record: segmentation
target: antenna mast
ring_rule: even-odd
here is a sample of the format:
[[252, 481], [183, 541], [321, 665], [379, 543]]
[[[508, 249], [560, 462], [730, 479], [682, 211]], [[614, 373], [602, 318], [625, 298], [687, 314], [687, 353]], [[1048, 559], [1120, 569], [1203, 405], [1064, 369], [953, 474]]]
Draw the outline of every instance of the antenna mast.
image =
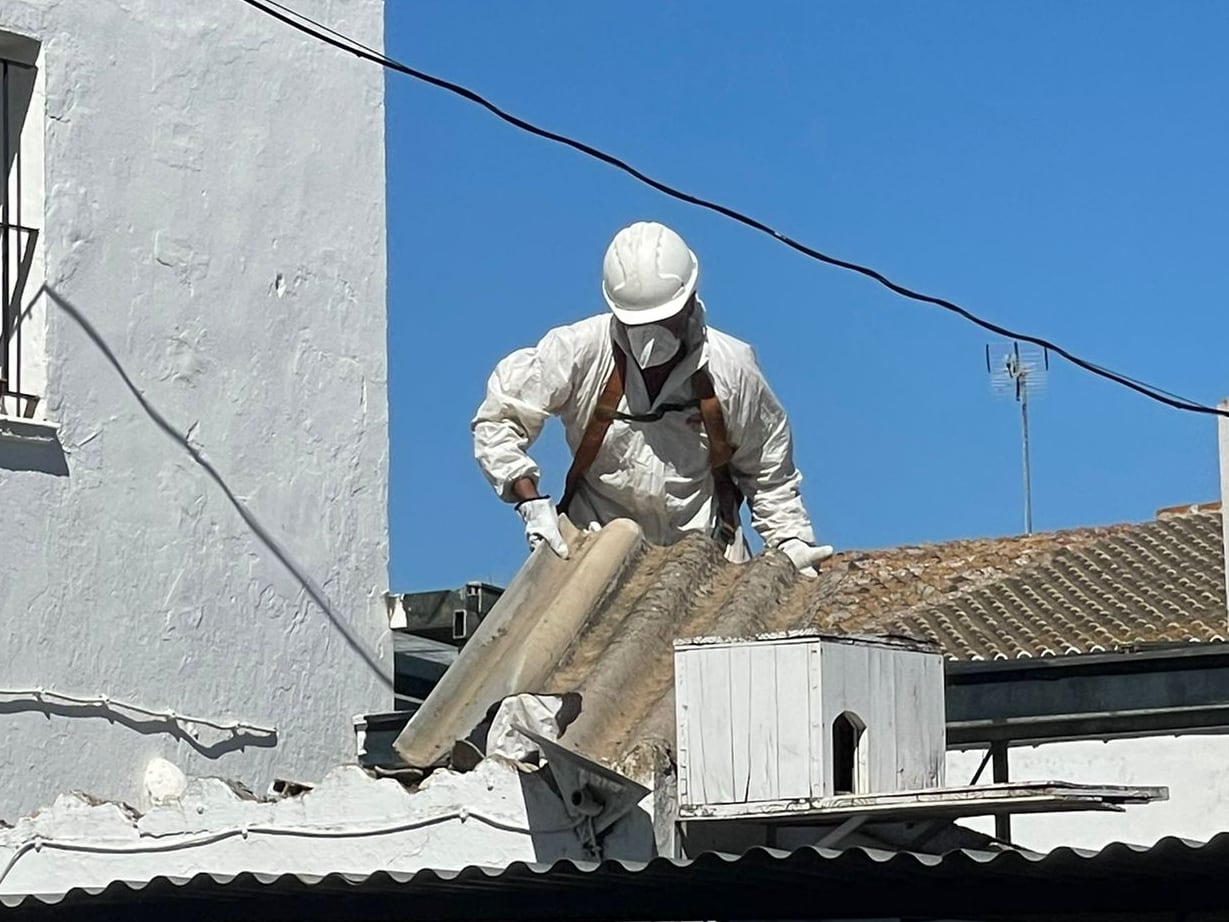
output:
[[1039, 394], [1044, 388], [1048, 370], [1048, 349], [1021, 349], [1019, 343], [1014, 341], [1009, 344], [986, 345], [986, 368], [990, 375], [992, 388], [997, 395], [1012, 395], [1020, 407], [1021, 415], [1023, 485], [1024, 491], [1025, 533], [1031, 535], [1033, 530], [1029, 422], [1028, 410], [1030, 393]]

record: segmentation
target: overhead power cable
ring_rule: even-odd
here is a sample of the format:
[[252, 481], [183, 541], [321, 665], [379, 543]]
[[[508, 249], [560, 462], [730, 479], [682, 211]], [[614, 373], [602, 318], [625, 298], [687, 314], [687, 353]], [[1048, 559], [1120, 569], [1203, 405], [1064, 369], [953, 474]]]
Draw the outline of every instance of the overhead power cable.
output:
[[610, 166], [672, 198], [722, 215], [738, 223], [770, 236], [790, 248], [814, 260], [867, 277], [902, 297], [942, 308], [991, 333], [1044, 348], [1082, 369], [1172, 408], [1193, 413], [1229, 417], [1229, 412], [1175, 395], [1163, 389], [1094, 363], [1045, 338], [1013, 330], [982, 317], [948, 299], [923, 293], [893, 281], [876, 269], [826, 254], [775, 229], [755, 218], [720, 203], [687, 193], [652, 177], [618, 157], [571, 137], [540, 127], [501, 108], [472, 89], [409, 66], [274, 0], [242, 0], [248, 5], [315, 39], [364, 59], [461, 97], [483, 108], [501, 120], [531, 134], [570, 148]]

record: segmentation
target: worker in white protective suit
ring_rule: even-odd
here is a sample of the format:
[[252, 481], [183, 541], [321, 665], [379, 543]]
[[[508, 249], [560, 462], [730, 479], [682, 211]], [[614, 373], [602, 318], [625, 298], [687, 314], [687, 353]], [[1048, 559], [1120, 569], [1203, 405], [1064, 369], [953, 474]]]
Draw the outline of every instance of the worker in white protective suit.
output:
[[[532, 547], [544, 542], [563, 558], [570, 556], [558, 522], [563, 512], [581, 529], [599, 527], [619, 517], [635, 520], [652, 543], [669, 545], [696, 531], [720, 541], [727, 558], [740, 563], [751, 556], [740, 526], [739, 508], [744, 498], [749, 503], [752, 524], [769, 548], [779, 549], [807, 576], [833, 549], [818, 546], [799, 492], [801, 477], [793, 461], [792, 439], [786, 415], [762, 375], [750, 346], [707, 325], [704, 306], [697, 296], [698, 260], [678, 234], [659, 223], [639, 222], [620, 230], [608, 247], [603, 264], [603, 293], [611, 312], [549, 331], [537, 346], [516, 351], [497, 364], [473, 423], [476, 460], [503, 500], [516, 504]], [[527, 452], [550, 416], [560, 416], [574, 457], [559, 505], [538, 490], [542, 472]]]

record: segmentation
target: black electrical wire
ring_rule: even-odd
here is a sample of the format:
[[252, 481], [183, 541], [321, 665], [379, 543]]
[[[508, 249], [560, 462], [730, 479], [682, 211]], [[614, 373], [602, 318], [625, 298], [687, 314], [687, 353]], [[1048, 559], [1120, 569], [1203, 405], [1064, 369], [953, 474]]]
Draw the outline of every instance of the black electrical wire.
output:
[[498, 118], [526, 132], [570, 148], [623, 172], [667, 196], [722, 215], [736, 222], [768, 235], [790, 248], [814, 260], [870, 278], [902, 297], [942, 308], [989, 332], [1047, 349], [1085, 371], [1120, 385], [1174, 409], [1208, 415], [1229, 417], [1229, 412], [1175, 395], [1158, 387], [1093, 363], [1044, 338], [1015, 331], [980, 317], [955, 302], [916, 291], [893, 281], [875, 269], [829, 255], [792, 238], [756, 219], [729, 207], [682, 191], [653, 178], [619, 158], [578, 140], [540, 127], [506, 111], [471, 89], [417, 69], [391, 58], [274, 0], [242, 0], [248, 5], [315, 39], [359, 57], [459, 96], [482, 107]]

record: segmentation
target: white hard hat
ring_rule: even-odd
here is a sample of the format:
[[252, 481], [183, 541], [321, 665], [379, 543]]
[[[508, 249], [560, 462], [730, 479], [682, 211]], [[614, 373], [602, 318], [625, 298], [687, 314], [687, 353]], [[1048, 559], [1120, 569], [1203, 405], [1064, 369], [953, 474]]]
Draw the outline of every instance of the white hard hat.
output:
[[673, 316], [682, 310], [696, 289], [698, 278], [698, 260], [679, 235], [668, 227], [655, 222], [638, 222], [619, 230], [607, 249], [603, 265], [603, 295], [617, 319], [627, 325], [638, 325], [659, 322]]

